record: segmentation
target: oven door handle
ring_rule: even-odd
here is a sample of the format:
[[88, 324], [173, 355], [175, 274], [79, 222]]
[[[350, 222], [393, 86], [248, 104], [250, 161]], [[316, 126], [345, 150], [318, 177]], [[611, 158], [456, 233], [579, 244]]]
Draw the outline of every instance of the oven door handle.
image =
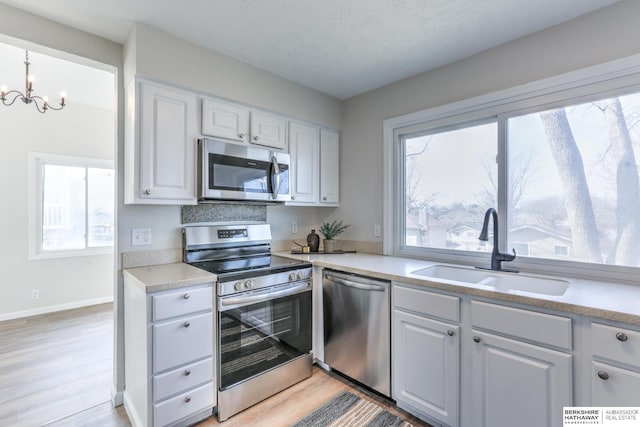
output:
[[305, 282], [305, 283], [284, 289], [272, 292], [264, 293], [257, 295], [252, 295], [227, 298], [221, 298], [220, 303], [221, 307], [227, 307], [234, 306], [234, 307], [263, 302], [295, 294], [305, 290], [310, 289], [311, 285], [309, 282]]

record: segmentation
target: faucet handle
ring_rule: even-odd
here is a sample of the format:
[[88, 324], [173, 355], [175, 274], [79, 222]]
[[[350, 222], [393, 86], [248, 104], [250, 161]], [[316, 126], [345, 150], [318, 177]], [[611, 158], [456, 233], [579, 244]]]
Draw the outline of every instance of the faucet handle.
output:
[[513, 254], [514, 255], [508, 254], [504, 254], [505, 258], [504, 261], [511, 261], [515, 260], [516, 256], [517, 256], [516, 252], [514, 248], [512, 248]]

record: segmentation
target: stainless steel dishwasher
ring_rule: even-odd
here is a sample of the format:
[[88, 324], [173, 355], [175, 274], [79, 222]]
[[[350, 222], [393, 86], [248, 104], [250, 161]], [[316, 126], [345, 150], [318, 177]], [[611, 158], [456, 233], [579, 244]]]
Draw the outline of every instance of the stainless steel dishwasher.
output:
[[390, 282], [378, 279], [325, 269], [323, 275], [323, 290], [325, 363], [335, 370], [367, 386], [383, 395], [390, 397], [390, 373], [391, 369], [390, 358]]

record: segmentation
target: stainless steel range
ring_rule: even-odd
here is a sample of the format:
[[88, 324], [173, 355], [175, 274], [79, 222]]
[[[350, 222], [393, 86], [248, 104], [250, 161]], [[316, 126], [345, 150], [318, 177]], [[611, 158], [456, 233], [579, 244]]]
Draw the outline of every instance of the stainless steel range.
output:
[[311, 375], [312, 365], [311, 345], [312, 335], [311, 281], [312, 269], [309, 263], [271, 255], [271, 233], [269, 224], [198, 226], [184, 228], [184, 261], [192, 265], [217, 274], [217, 332], [218, 418], [222, 421], [254, 404]]

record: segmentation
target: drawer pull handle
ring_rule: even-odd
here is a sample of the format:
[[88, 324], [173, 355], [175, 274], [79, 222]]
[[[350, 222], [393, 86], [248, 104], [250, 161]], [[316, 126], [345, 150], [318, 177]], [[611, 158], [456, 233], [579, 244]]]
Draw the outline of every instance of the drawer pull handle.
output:
[[190, 322], [186, 322], [182, 325], [186, 328], [190, 327]]
[[187, 376], [189, 376], [191, 373], [191, 371], [187, 369], [187, 370], [184, 371], [184, 375]]
[[183, 297], [185, 300], [190, 298], [190, 294], [189, 293], [185, 293]]
[[448, 336], [454, 336], [455, 334], [456, 333], [452, 330], [448, 330], [447, 332]]
[[184, 400], [187, 404], [188, 403], [191, 401], [191, 397], [190, 396], [186, 396]]
[[474, 342], [479, 343], [481, 340], [479, 336], [474, 336], [473, 339]]
[[607, 372], [603, 371], [598, 371], [597, 376], [603, 380], [608, 380], [609, 378], [609, 374]]
[[244, 139], [245, 135], [244, 133], [239, 133], [238, 136], [240, 139]]
[[616, 337], [619, 341], [624, 342], [625, 342], [628, 340], [628, 336], [625, 333], [619, 332], [617, 334], [616, 332]]

